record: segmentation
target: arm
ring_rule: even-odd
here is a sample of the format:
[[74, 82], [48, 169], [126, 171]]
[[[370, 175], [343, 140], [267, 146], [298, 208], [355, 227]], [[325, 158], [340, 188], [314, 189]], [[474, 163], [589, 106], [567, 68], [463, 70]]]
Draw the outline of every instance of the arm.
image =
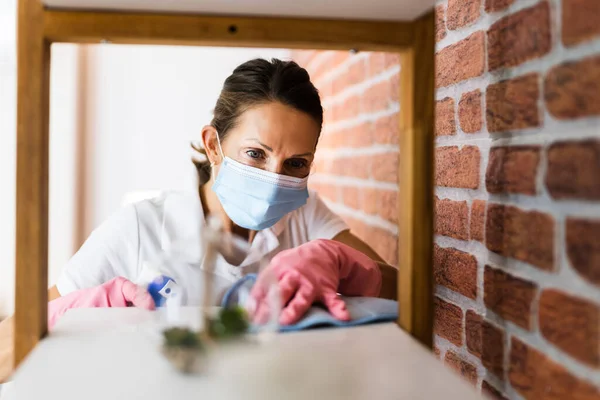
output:
[[361, 252], [377, 262], [380, 268], [382, 275], [382, 285], [379, 297], [389, 299], [397, 300], [397, 287], [398, 273], [397, 268], [387, 264], [370, 246], [360, 239], [352, 234], [349, 230], [341, 232], [332, 239], [345, 244]]

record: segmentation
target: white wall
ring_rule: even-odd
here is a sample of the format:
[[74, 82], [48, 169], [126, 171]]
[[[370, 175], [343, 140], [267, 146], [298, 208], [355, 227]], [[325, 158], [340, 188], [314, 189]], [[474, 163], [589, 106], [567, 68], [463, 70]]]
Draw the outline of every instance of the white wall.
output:
[[49, 195], [49, 282], [50, 286], [54, 284], [62, 268], [76, 250], [77, 212], [77, 203], [79, 194], [77, 168], [78, 137], [80, 136], [79, 115], [80, 88], [78, 80], [79, 70], [78, 59], [80, 50], [79, 46], [68, 44], [55, 44], [52, 48], [50, 105], [50, 165], [49, 174], [50, 178]]
[[225, 79], [237, 65], [252, 58], [266, 57], [290, 58], [288, 50], [149, 46], [98, 45], [90, 47], [88, 62], [86, 122], [85, 225], [84, 231], [86, 235], [120, 206], [127, 192], [158, 189], [195, 190], [195, 170], [190, 160], [190, 140], [199, 140], [202, 126], [210, 122], [213, 109]]
[[16, 90], [15, 20], [16, 14], [16, 0], [1, 0], [0, 5], [0, 188], [1, 192], [0, 199], [0, 317], [13, 309], [14, 277], [15, 201], [15, 167], [16, 159], [15, 155], [16, 145], [15, 129], [16, 117], [16, 106], [15, 102]]
[[[50, 130], [49, 247], [49, 284], [54, 282], [61, 268], [75, 250], [73, 236], [75, 225], [75, 147], [77, 131], [77, 118], [76, 107], [78, 87], [76, 78], [78, 73], [77, 62], [78, 48], [73, 45], [54, 45], [52, 49]], [[0, 186], [1, 190], [0, 203], [0, 316], [11, 313], [14, 308], [15, 220], [16, 148], [16, 45], [15, 41], [16, 19], [16, 0], [0, 0]]]

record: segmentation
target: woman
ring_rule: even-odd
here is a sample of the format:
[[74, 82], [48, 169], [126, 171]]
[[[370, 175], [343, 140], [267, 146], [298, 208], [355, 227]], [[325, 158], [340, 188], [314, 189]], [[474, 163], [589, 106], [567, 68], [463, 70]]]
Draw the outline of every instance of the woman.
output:
[[[49, 314], [50, 326], [67, 308], [135, 305], [152, 309], [153, 304], [147, 293], [134, 284], [144, 272], [145, 262], [154, 260], [177, 243], [188, 243], [182, 257], [190, 262], [169, 266], [163, 273], [173, 278], [186, 304], [198, 304], [202, 271], [188, 266], [201, 261], [200, 239], [202, 222], [197, 220], [213, 214], [219, 217], [225, 230], [248, 240], [255, 251], [270, 262], [268, 267], [278, 279], [284, 307], [280, 320], [284, 325], [297, 321], [313, 302], [322, 302], [336, 318], [348, 320], [349, 316], [337, 294], [393, 297], [395, 293], [395, 268], [386, 265], [370, 247], [349, 232], [347, 225], [322, 202], [315, 193], [308, 193], [306, 186], [323, 122], [323, 112], [318, 92], [311, 82], [307, 72], [292, 61], [254, 59], [241, 65], [227, 78], [215, 108], [213, 121], [202, 129], [201, 137], [207, 162], [197, 164], [200, 180], [199, 196], [171, 193], [124, 208], [96, 229], [66, 266], [55, 287], [51, 288]], [[233, 266], [220, 258], [215, 269], [213, 278], [218, 296], [245, 273], [256, 272], [250, 259]], [[264, 288], [259, 280], [252, 294], [258, 302], [256, 318], [260, 318]]]

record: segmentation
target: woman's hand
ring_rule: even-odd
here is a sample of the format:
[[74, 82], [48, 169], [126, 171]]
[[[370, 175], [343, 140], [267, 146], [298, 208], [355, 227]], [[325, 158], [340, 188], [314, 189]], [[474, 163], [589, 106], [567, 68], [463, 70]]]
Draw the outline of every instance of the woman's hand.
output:
[[150, 310], [154, 309], [155, 305], [153, 300], [149, 293], [143, 288], [122, 277], [116, 277], [97, 287], [79, 290], [54, 300], [48, 303], [48, 323], [49, 329], [52, 329], [59, 317], [69, 309], [74, 308], [122, 307], [134, 306]]
[[283, 308], [279, 322], [284, 325], [295, 323], [305, 314], [314, 302], [322, 302], [333, 316], [341, 320], [349, 320], [350, 316], [343, 301], [339, 298], [338, 293], [351, 296], [379, 296], [382, 278], [377, 263], [364, 254], [338, 241], [319, 239], [304, 244], [296, 248], [283, 251], [274, 257], [267, 269], [260, 274], [251, 294], [256, 303], [253, 318], [257, 323], [264, 323], [269, 314], [267, 299], [268, 274], [274, 275], [278, 282]]

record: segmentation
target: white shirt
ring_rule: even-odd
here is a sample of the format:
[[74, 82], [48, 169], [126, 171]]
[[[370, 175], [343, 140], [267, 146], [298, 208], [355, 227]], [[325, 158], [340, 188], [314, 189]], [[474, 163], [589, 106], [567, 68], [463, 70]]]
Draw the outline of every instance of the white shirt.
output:
[[[202, 298], [202, 283], [208, 273], [202, 270], [201, 231], [204, 225], [204, 216], [198, 194], [179, 192], [166, 192], [155, 198], [143, 201], [124, 207], [95, 229], [80, 249], [67, 264], [57, 282], [57, 288], [62, 296], [79, 289], [97, 286], [117, 276], [121, 276], [138, 283], [143, 275], [146, 262], [160, 267], [160, 272], [174, 280], [184, 305], [199, 305]], [[251, 256], [236, 265], [230, 264], [218, 254], [213, 275], [213, 304], [218, 304], [224, 292], [236, 281], [244, 275], [257, 272], [260, 265], [255, 260], [261, 258], [267, 262], [280, 251], [298, 246], [314, 239], [331, 239], [348, 227], [341, 218], [328, 209], [316, 193], [311, 191], [309, 198], [304, 206], [288, 214], [272, 227], [258, 232], [251, 245]], [[165, 257], [181, 247], [186, 251], [175, 251], [179, 256]]]

